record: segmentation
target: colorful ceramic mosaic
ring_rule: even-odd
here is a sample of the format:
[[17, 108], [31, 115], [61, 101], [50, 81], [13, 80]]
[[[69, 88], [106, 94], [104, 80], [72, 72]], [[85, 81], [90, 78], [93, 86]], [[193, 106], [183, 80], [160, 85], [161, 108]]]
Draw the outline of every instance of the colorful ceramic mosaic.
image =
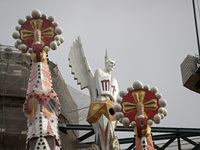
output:
[[139, 81], [137, 81], [133, 83], [133, 87], [129, 87], [127, 90], [129, 92], [123, 91], [121, 91], [120, 94], [121, 98], [120, 98], [116, 101], [120, 104], [115, 104], [114, 108], [118, 113], [115, 114], [115, 118], [120, 122], [126, 127], [127, 127], [131, 124], [132, 127], [134, 127], [135, 137], [135, 149], [138, 150], [154, 150], [154, 147], [151, 135], [151, 126], [154, 122], [157, 124], [159, 124], [163, 118], [167, 115], [167, 110], [163, 107], [165, 107], [167, 103], [166, 100], [162, 99], [162, 95], [161, 94], [157, 94], [158, 90], [156, 87], [149, 88], [149, 86], [143, 86], [143, 84]]
[[52, 150], [57, 150], [61, 148], [61, 145], [58, 128], [58, 116], [60, 113], [60, 105], [59, 101], [58, 96], [55, 92], [52, 87], [52, 83], [51, 76], [48, 64], [47, 52], [51, 49], [50, 48], [54, 50], [64, 41], [62, 36], [59, 36], [62, 32], [61, 28], [58, 28], [53, 16], [49, 16], [47, 20], [45, 14], [41, 14], [39, 10], [35, 10], [32, 12], [32, 16], [27, 16], [26, 19], [28, 20], [19, 19], [18, 23], [22, 26], [15, 27], [17, 31], [13, 33], [13, 38], [17, 39], [15, 46], [17, 48], [23, 53], [29, 52], [31, 56], [31, 65], [30, 76], [27, 90], [27, 94], [23, 110], [28, 119], [27, 122], [28, 131], [27, 132], [27, 140], [26, 142], [28, 150], [45, 150], [43, 149]]

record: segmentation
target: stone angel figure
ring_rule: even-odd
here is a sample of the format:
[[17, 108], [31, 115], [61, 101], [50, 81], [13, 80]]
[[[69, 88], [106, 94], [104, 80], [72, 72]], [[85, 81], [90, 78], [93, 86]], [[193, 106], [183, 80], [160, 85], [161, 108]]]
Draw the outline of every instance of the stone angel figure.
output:
[[80, 37], [78, 37], [73, 44], [70, 51], [69, 56], [69, 65], [71, 68], [71, 73], [74, 74], [74, 79], [77, 80], [77, 84], [80, 84], [82, 90], [83, 89], [88, 88], [90, 95], [91, 103], [88, 114], [87, 119], [88, 123], [93, 126], [95, 133], [95, 144], [92, 145], [92, 149], [98, 150], [99, 149], [104, 150], [108, 150], [112, 149], [119, 150], [119, 145], [118, 138], [114, 134], [114, 129], [116, 128], [117, 122], [114, 116], [115, 112], [113, 108], [114, 107], [114, 103], [118, 95], [119, 90], [117, 81], [111, 74], [115, 66], [115, 61], [110, 59], [108, 55], [107, 50], [105, 56], [105, 69], [97, 69], [94, 74], [90, 67], [86, 57], [84, 53]]
[[86, 57], [83, 50], [80, 37], [79, 36], [75, 42], [74, 42], [70, 52], [69, 55], [69, 65], [72, 69], [71, 71], [74, 75], [74, 79], [77, 80], [77, 84], [80, 84], [81, 88], [81, 90], [87, 88], [89, 89], [91, 102], [96, 101], [101, 101], [107, 99], [109, 99], [114, 102], [118, 94], [119, 88], [118, 90], [118, 85], [117, 81], [111, 74], [113, 70], [115, 67], [115, 61], [110, 59], [106, 50], [105, 61], [105, 68], [104, 70], [100, 69], [97, 69], [94, 74], [91, 69], [89, 65]]

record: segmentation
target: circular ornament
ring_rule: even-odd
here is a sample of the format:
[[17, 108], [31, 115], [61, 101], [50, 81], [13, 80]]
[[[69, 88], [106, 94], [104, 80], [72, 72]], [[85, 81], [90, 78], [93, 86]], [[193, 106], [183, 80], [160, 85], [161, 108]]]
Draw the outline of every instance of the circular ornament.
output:
[[32, 18], [24, 22], [26, 23], [22, 24], [21, 29], [19, 31], [20, 35], [19, 39], [21, 39], [23, 44], [24, 44], [28, 47], [31, 48], [35, 43], [34, 35], [36, 30], [40, 30], [41, 34], [41, 42], [43, 47], [48, 46], [53, 40], [54, 42], [55, 32], [55, 28], [51, 21], [50, 21], [47, 19], [40, 17], [38, 18]]
[[[140, 108], [144, 107], [143, 114], [147, 120], [152, 119], [153, 119], [154, 115], [155, 115], [158, 113], [159, 105], [159, 100], [154, 93], [146, 89], [136, 89], [127, 93], [126, 96], [123, 97], [121, 105], [122, 107], [122, 112], [126, 118], [127, 117], [132, 123], [132, 121], [136, 121], [137, 117], [140, 115], [139, 112], [139, 106]], [[138, 111], [137, 109], [138, 107]]]

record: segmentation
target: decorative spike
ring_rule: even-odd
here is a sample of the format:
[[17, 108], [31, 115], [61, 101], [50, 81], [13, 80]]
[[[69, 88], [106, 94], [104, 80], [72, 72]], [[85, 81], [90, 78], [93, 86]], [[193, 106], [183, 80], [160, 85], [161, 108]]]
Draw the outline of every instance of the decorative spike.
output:
[[42, 16], [41, 17], [46, 19], [47, 17], [47, 15], [46, 14], [42, 14]]
[[15, 27], [16, 31], [19, 31], [21, 28], [21, 26], [17, 26]]
[[12, 36], [14, 39], [18, 39], [20, 35], [19, 32], [13, 32]]
[[24, 19], [19, 19], [18, 21], [19, 25], [23, 25], [25, 21]]
[[133, 90], [133, 88], [132, 87], [128, 87], [127, 90], [129, 92]]
[[58, 25], [58, 22], [53, 22], [54, 27], [58, 27], [59, 23]]
[[122, 101], [122, 99], [121, 98], [117, 98], [117, 103], [119, 103], [119, 105]]
[[163, 112], [164, 116], [167, 116], [168, 112], [165, 108], [164, 110], [164, 114]]
[[115, 115], [115, 119], [118, 120], [120, 119], [120, 114], [117, 112]]
[[119, 122], [122, 123], [123, 118], [121, 118], [120, 117]]
[[26, 17], [27, 20], [31, 19], [31, 17], [32, 16], [28, 15]]
[[121, 110], [121, 105], [120, 104], [116, 104], [114, 105], [114, 109], [116, 112], [120, 112]]
[[164, 120], [164, 114], [160, 114], [162, 120], [163, 118]]
[[138, 80], [139, 81], [135, 81], [133, 84], [133, 88], [136, 89], [142, 89], [143, 85], [142, 82]]
[[59, 45], [60, 47], [61, 42], [60, 41], [56, 41], [58, 47]]
[[55, 17], [53, 16], [49, 16], [48, 19], [49, 21], [53, 22], [55, 19]]
[[58, 35], [57, 34], [54, 38], [54, 40], [59, 41], [60, 40], [60, 36]]
[[158, 92], [158, 88], [157, 87], [153, 87], [149, 90], [153, 93], [156, 94]]
[[158, 114], [156, 114], [153, 119], [156, 124], [159, 124], [161, 120], [161, 116]]
[[136, 126], [136, 122], [134, 121], [131, 122], [131, 127], [135, 128], [134, 127]]
[[144, 85], [144, 89], [149, 90], [150, 89], [149, 85]]
[[53, 40], [50, 44], [50, 47], [52, 50], [56, 50], [57, 48], [57, 43], [54, 41]]
[[[49, 46], [45, 46], [44, 49], [46, 52], [49, 52], [50, 50]], [[48, 58], [48, 53], [47, 56]]]
[[165, 107], [167, 105], [167, 101], [163, 99], [160, 99], [159, 102], [159, 104], [161, 107]]
[[62, 37], [60, 34], [60, 42], [63, 43], [64, 41], [63, 35]]
[[123, 118], [122, 122], [124, 127], [128, 127], [130, 123], [130, 120], [129, 119], [125, 117], [126, 118]]
[[18, 45], [22, 44], [22, 41], [19, 39], [17, 39], [16, 42]]
[[159, 93], [155, 96], [159, 99], [163, 98], [162, 97], [162, 94], [159, 94]]
[[38, 10], [33, 10], [31, 14], [33, 18], [39, 18], [41, 14], [42, 13]]
[[147, 122], [151, 127], [153, 124], [153, 120], [148, 120]]
[[164, 113], [164, 108], [160, 107], [158, 110], [158, 114], [159, 112], [160, 114]]
[[16, 41], [14, 45], [15, 47], [16, 48], [18, 49], [18, 45], [19, 46], [17, 42]]
[[120, 91], [119, 94], [121, 98], [122, 96], [122, 98], [126, 96], [127, 92], [125, 91]]
[[27, 46], [25, 44], [21, 44], [20, 46], [19, 44], [19, 47], [22, 52], [22, 53], [26, 53], [27, 51]]
[[121, 112], [118, 112], [121, 119], [122, 118], [124, 117], [124, 114]]
[[62, 28], [58, 27], [56, 27], [55, 32], [56, 34], [61, 35], [62, 33]]
[[33, 50], [32, 48], [29, 48], [28, 51], [30, 54], [34, 51]]

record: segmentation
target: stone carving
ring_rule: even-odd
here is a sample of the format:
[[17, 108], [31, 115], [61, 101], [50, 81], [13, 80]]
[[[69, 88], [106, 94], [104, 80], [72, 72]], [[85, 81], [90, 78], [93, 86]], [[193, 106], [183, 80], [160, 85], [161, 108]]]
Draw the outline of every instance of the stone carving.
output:
[[71, 48], [69, 55], [69, 65], [72, 69], [71, 70], [72, 74], [74, 74], [74, 79], [77, 80], [77, 84], [80, 84], [81, 89], [88, 88], [90, 94], [91, 104], [88, 113], [87, 119], [88, 123], [92, 126], [95, 132], [95, 144], [92, 145], [92, 149], [96, 149], [107, 150], [112, 149], [119, 150], [119, 145], [118, 139], [119, 138], [115, 137], [114, 130], [117, 124], [117, 122], [114, 116], [115, 113], [113, 108], [114, 106], [113, 101], [114, 103], [116, 99], [119, 91], [117, 81], [111, 74], [115, 66], [115, 61], [111, 60], [108, 55], [107, 50], [105, 57], [105, 70], [97, 69], [94, 74], [91, 69], [84, 53], [81, 42], [80, 37], [78, 37]]

